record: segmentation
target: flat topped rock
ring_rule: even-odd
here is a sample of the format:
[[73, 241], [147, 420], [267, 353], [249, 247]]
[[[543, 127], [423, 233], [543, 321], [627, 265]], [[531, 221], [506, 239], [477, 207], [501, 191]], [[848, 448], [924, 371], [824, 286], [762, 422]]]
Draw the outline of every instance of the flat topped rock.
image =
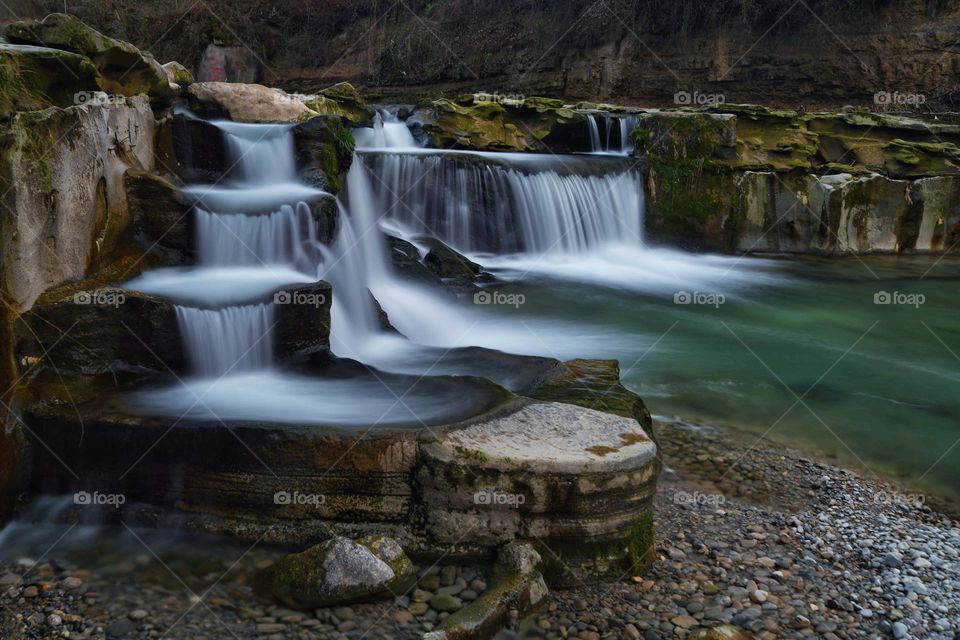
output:
[[557, 403], [530, 403], [514, 412], [448, 432], [441, 442], [427, 445], [425, 449], [432, 455], [445, 459], [462, 458], [470, 460], [470, 465], [488, 468], [511, 469], [521, 466], [527, 470], [554, 473], [594, 473], [636, 469], [652, 461], [656, 453], [656, 446], [635, 420], [573, 405]]

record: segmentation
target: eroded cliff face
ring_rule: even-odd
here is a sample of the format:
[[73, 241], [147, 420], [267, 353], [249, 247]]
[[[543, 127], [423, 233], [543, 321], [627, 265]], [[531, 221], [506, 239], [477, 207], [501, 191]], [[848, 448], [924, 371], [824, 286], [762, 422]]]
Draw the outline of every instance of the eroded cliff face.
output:
[[[517, 0], [508, 5], [457, 0], [412, 0], [401, 5], [376, 0], [276, 6], [257, 0], [210, 0], [193, 8], [118, 1], [80, 4], [70, 10], [101, 30], [152, 48], [159, 57], [181, 60], [204, 80], [254, 81], [306, 92], [343, 80], [387, 94], [479, 90], [650, 105], [675, 104], [675, 99], [695, 101], [718, 95], [727, 101], [828, 108], [849, 104], [873, 104], [876, 93], [923, 94], [926, 105], [956, 103], [960, 65], [960, 7], [944, 0], [815, 0], [799, 3], [782, 0], [655, 1], [609, 0], [605, 2]], [[37, 15], [63, 9], [58, 0], [35, 0], [31, 6]]]

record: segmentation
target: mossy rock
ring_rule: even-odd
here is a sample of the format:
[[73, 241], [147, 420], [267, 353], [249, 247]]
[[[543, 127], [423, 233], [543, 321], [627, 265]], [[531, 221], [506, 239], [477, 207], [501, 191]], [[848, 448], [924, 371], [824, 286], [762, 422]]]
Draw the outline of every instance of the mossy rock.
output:
[[319, 115], [296, 125], [293, 130], [298, 165], [306, 181], [310, 184], [334, 194], [339, 193], [343, 186], [343, 178], [352, 161], [355, 142], [351, 132], [344, 124], [340, 117], [329, 115]]
[[885, 158], [884, 167], [889, 175], [903, 177], [919, 177], [943, 175], [960, 175], [960, 148], [955, 143], [938, 141], [924, 142], [913, 142], [901, 139], [895, 139], [883, 148]]
[[287, 606], [306, 610], [340, 605], [368, 599], [401, 594], [411, 587], [415, 567], [395, 540], [381, 536], [370, 536], [356, 541], [337, 536], [301, 552], [288, 555], [256, 575], [253, 590], [262, 598], [279, 601]]
[[369, 106], [354, 86], [346, 82], [342, 82], [322, 90], [311, 100], [306, 103], [308, 107], [320, 114], [338, 115], [350, 121], [353, 125], [362, 126], [371, 126], [376, 111]]
[[0, 119], [6, 119], [15, 111], [44, 109], [53, 106], [64, 107], [76, 104], [99, 89], [97, 69], [87, 58], [77, 54], [55, 49], [26, 45], [0, 43]]
[[4, 34], [12, 42], [55, 48], [80, 54], [90, 59], [100, 73], [100, 88], [106, 92], [128, 96], [144, 93], [157, 100], [169, 100], [176, 94], [171, 88], [164, 69], [149, 53], [143, 52], [130, 43], [106, 36], [85, 24], [73, 15], [55, 13], [47, 16], [41, 21], [30, 20], [12, 23], [6, 27]]

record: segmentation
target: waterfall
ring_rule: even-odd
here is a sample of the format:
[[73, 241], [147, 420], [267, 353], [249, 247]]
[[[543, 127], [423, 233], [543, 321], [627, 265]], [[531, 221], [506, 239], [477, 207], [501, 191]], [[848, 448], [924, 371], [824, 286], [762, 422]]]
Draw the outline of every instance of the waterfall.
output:
[[414, 149], [419, 147], [406, 124], [398, 119], [395, 115], [386, 110], [380, 110], [374, 115], [372, 128], [358, 128], [353, 131], [357, 149]]
[[269, 185], [273, 183], [293, 180], [296, 174], [294, 143], [290, 125], [271, 125], [238, 123], [230, 121], [216, 121], [212, 123], [225, 133], [230, 157], [233, 164], [232, 177], [249, 185]]
[[[534, 171], [491, 163], [476, 162], [472, 158], [453, 155], [392, 154], [359, 154], [366, 168], [375, 174], [370, 198], [387, 219], [414, 233], [435, 235], [457, 249], [469, 253], [562, 253], [583, 252], [608, 242], [637, 242], [641, 238], [643, 197], [641, 178], [638, 172], [624, 169], [597, 175], [562, 174], [553, 169]], [[351, 183], [350, 198], [354, 199], [354, 187]]]
[[205, 377], [218, 377], [234, 372], [242, 372], [266, 368], [271, 364], [273, 351], [272, 330], [274, 323], [274, 311], [273, 304], [252, 305], [229, 307], [218, 310], [209, 310], [174, 306], [185, 347], [194, 370], [198, 374]]
[[[631, 153], [634, 149], [632, 134], [638, 122], [638, 117], [634, 115], [615, 116], [606, 114], [587, 114], [587, 121], [591, 144], [591, 152], [596, 153], [613, 153], [625, 155]], [[601, 122], [603, 131], [601, 135]]]
[[263, 264], [289, 264], [305, 272], [314, 271], [318, 257], [314, 249], [318, 243], [317, 224], [311, 209], [306, 203], [300, 202], [296, 206], [282, 205], [278, 211], [262, 215], [213, 213], [195, 207], [195, 223], [199, 260], [201, 264], [209, 266], [257, 266]]

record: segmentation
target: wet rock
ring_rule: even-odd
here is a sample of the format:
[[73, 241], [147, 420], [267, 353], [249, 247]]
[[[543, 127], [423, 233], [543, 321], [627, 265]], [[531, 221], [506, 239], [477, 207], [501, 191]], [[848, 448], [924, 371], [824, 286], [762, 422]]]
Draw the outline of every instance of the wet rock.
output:
[[297, 163], [306, 182], [311, 185], [335, 194], [342, 189], [344, 176], [350, 165], [354, 148], [354, 141], [352, 135], [339, 118], [327, 115], [313, 116], [308, 120], [293, 127]]
[[255, 583], [255, 591], [262, 597], [275, 598], [288, 606], [309, 609], [362, 599], [388, 596], [392, 592], [399, 592], [412, 574], [412, 564], [394, 540], [383, 537], [368, 538], [355, 541], [340, 537], [335, 537], [303, 552], [287, 556], [259, 574]]
[[449, 613], [460, 609], [463, 605], [462, 601], [455, 596], [443, 594], [439, 594], [430, 599], [429, 606], [434, 610], [441, 613], [445, 612]]
[[167, 250], [171, 261], [181, 263], [191, 262], [195, 251], [194, 243], [195, 231], [192, 224], [191, 203], [178, 187], [164, 178], [150, 173], [128, 171], [124, 177], [128, 203], [134, 232], [143, 246]]

